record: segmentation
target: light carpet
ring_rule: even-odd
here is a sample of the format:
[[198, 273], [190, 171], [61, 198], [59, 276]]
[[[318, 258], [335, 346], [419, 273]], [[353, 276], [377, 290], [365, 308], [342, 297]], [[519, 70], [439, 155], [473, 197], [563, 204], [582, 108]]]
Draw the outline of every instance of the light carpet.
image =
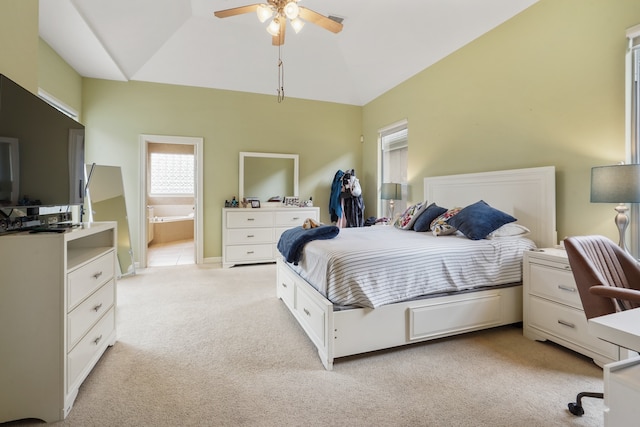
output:
[[[314, 347], [275, 293], [275, 264], [224, 268], [213, 265], [163, 267], [143, 270], [118, 282], [118, 342], [106, 352], [81, 388], [68, 419], [54, 425], [83, 426], [493, 426], [602, 426], [602, 400], [584, 399], [585, 416], [575, 418], [565, 408], [579, 390], [602, 391], [602, 370], [580, 355], [553, 344], [531, 341], [523, 337], [521, 327], [510, 326], [336, 360], [333, 371], [325, 371]], [[16, 422], [7, 425], [43, 425], [32, 420]]]

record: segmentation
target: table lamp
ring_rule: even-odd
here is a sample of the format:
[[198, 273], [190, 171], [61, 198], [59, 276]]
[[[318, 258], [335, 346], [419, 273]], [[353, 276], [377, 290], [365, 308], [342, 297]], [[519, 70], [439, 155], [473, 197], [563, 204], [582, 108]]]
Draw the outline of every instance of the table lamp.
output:
[[383, 183], [381, 189], [381, 200], [389, 200], [388, 205], [389, 217], [391, 221], [393, 221], [394, 213], [394, 200], [402, 200], [402, 188], [401, 184], [397, 183]]
[[618, 203], [615, 209], [617, 213], [615, 220], [616, 225], [619, 231], [619, 246], [629, 253], [625, 241], [625, 234], [629, 221], [627, 214], [628, 208], [624, 203], [640, 203], [640, 164], [625, 164], [621, 165], [616, 165], [593, 167], [591, 171], [591, 202], [602, 203]]

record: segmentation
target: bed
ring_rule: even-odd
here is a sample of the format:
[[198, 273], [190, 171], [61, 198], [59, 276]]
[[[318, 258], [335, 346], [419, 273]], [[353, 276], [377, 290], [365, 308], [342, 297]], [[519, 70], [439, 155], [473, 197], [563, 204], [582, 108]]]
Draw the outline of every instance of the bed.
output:
[[[427, 295], [421, 295], [419, 290], [408, 292], [401, 291], [390, 297], [358, 299], [360, 292], [346, 292], [347, 298], [341, 299], [319, 280], [341, 282], [343, 276], [333, 277], [325, 273], [333, 268], [312, 259], [312, 253], [337, 243], [325, 240], [309, 242], [305, 247], [302, 258], [296, 265], [278, 257], [276, 292], [316, 347], [324, 368], [331, 371], [335, 359], [342, 357], [384, 349], [520, 322], [522, 318], [521, 258], [516, 260], [518, 268], [503, 277], [498, 285], [486, 286], [482, 277], [471, 279], [465, 276], [434, 280], [441, 286]], [[443, 207], [464, 207], [483, 200], [491, 206], [518, 219], [517, 223], [531, 230], [526, 239], [504, 239], [509, 241], [520, 240], [531, 242], [523, 250], [553, 246], [557, 241], [555, 226], [555, 168], [549, 166], [543, 167], [424, 178], [424, 201], [434, 202]], [[372, 241], [382, 241], [394, 246], [393, 233], [403, 233], [412, 239], [427, 238], [427, 234], [395, 229], [391, 226], [374, 226], [343, 234], [365, 234]], [[486, 239], [475, 241], [459, 236], [440, 236], [431, 238], [451, 241], [464, 250], [475, 250], [470, 246], [489, 247], [486, 253], [493, 253], [496, 243]], [[409, 287], [426, 276], [424, 270], [414, 275], [410, 266], [402, 266], [387, 278], [389, 288], [393, 287], [393, 276], [400, 270]], [[385, 247], [375, 249], [371, 242], [368, 249], [373, 257]], [[465, 264], [473, 256], [463, 251]], [[376, 278], [383, 271], [387, 271], [386, 266], [374, 274]], [[408, 262], [413, 266], [428, 263]], [[420, 255], [421, 259], [427, 259], [428, 255]], [[413, 246], [408, 253], [415, 254]], [[367, 250], [353, 251], [362, 254]]]

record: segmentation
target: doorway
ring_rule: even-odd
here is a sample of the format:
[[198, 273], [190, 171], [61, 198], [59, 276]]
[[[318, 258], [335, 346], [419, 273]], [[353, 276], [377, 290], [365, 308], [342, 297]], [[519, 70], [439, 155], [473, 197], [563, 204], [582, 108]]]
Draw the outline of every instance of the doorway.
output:
[[[203, 177], [202, 168], [203, 139], [194, 137], [151, 135], [140, 135], [141, 162], [140, 233], [140, 268], [184, 264], [203, 263], [203, 247], [202, 240], [203, 232], [202, 197]], [[159, 184], [152, 183], [151, 174], [152, 170], [151, 163], [152, 159], [157, 164], [163, 161], [178, 162], [176, 167], [181, 168], [186, 176], [191, 172], [191, 177], [178, 188], [160, 189]], [[193, 170], [187, 170], [192, 164]], [[171, 180], [167, 182], [172, 185]]]

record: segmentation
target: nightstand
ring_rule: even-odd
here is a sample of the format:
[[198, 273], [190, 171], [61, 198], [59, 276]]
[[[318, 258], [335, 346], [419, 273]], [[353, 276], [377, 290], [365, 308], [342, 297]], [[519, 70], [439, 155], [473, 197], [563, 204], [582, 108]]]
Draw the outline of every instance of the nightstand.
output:
[[599, 339], [589, 333], [586, 318], [569, 263], [564, 249], [545, 248], [537, 250], [525, 252], [523, 264], [523, 333], [529, 339], [542, 341], [549, 340], [589, 357], [599, 366], [630, 357], [627, 350]]

